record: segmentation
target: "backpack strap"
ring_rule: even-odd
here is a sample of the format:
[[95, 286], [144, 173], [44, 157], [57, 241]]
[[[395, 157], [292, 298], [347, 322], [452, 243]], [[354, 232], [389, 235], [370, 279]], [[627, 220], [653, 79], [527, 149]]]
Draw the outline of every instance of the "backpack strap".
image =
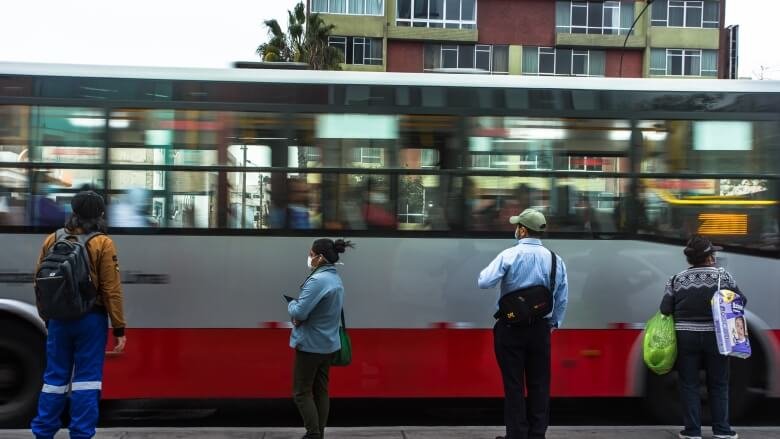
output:
[[86, 248], [88, 242], [93, 238], [97, 236], [104, 235], [104, 233], [102, 232], [94, 232], [86, 234], [72, 235], [77, 238], [80, 243]]
[[554, 295], [556, 283], [557, 265], [557, 256], [553, 251], [548, 249], [550, 251], [552, 259], [550, 278], [550, 290]]
[[341, 326], [346, 330], [345, 317], [344, 311], [342, 306], [341, 315]]

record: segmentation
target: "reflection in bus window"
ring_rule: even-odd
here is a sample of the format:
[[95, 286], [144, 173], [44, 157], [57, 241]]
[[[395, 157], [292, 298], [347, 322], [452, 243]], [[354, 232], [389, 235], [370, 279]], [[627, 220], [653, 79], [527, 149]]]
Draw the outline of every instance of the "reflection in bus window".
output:
[[151, 191], [141, 187], [135, 187], [130, 189], [125, 193], [112, 196], [108, 209], [107, 218], [110, 227], [154, 227], [159, 226], [161, 218], [161, 209], [155, 209], [155, 200], [153, 199]]
[[26, 208], [29, 190], [27, 172], [25, 169], [17, 168], [0, 168], [0, 225], [22, 225], [26, 224]]
[[[110, 224], [125, 227], [146, 227], [157, 226], [175, 228], [209, 228], [216, 227], [216, 205], [217, 172], [196, 172], [145, 170], [120, 170], [110, 172], [111, 191], [117, 196], [112, 196], [108, 211], [115, 216], [110, 218]], [[128, 209], [129, 204], [134, 207]]]
[[600, 177], [593, 175], [581, 178], [564, 178], [523, 176], [505, 177], [480, 176], [468, 178], [466, 187], [467, 225], [469, 230], [481, 231], [514, 230], [514, 226], [508, 223], [509, 217], [517, 214], [528, 208], [534, 208], [544, 213], [547, 219], [547, 232], [560, 232], [614, 233], [620, 230], [615, 217], [615, 212], [628, 189], [628, 178]]
[[684, 239], [692, 234], [706, 235], [716, 242], [765, 249], [778, 248], [778, 198], [776, 182], [767, 179], [666, 179], [643, 178], [640, 183], [641, 191], [639, 224], [656, 236]]
[[639, 126], [643, 135], [641, 171], [649, 173], [678, 172], [735, 173], [748, 173], [775, 172], [780, 155], [780, 149], [776, 148], [780, 133], [780, 123], [773, 121], [707, 121], [669, 120], [667, 121], [640, 121]]
[[411, 175], [399, 177], [398, 206], [398, 226], [400, 230], [447, 230], [449, 226], [448, 212], [447, 205], [449, 201], [444, 195], [446, 195], [440, 186], [440, 176], [432, 175]]
[[[14, 131], [28, 137], [30, 148], [27, 152], [23, 150], [19, 152], [19, 161], [34, 161], [83, 164], [103, 163], [103, 141], [102, 134], [106, 122], [102, 110], [89, 108], [63, 107], [30, 107], [29, 115], [30, 119], [30, 133], [25, 133], [23, 129]], [[27, 112], [20, 111], [17, 115]], [[21, 109], [26, 107], [15, 107]]]
[[58, 228], [63, 226], [71, 212], [70, 201], [77, 192], [85, 190], [94, 190], [101, 194], [103, 190], [103, 170], [85, 169], [33, 169], [31, 178], [33, 183], [32, 194], [27, 204], [27, 212], [30, 225], [51, 228]]
[[627, 152], [630, 144], [631, 132], [629, 121], [615, 120], [535, 119], [512, 117], [478, 117], [469, 119], [468, 159], [467, 166], [474, 169], [519, 170], [539, 171], [554, 170], [579, 170], [613, 172], [628, 172]]

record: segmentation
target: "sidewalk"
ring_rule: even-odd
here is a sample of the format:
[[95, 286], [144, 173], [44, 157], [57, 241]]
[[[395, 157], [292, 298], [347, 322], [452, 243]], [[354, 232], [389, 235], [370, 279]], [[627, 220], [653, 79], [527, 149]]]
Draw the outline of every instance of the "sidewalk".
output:
[[[102, 439], [158, 439], [181, 438], [210, 439], [300, 439], [303, 434], [302, 428], [148, 428], [118, 429], [100, 429], [96, 437]], [[493, 439], [498, 435], [503, 434], [503, 428], [497, 427], [379, 427], [377, 428], [328, 428], [326, 437], [330, 439], [356, 439], [361, 438], [384, 439], [438, 439], [442, 438], [463, 439]], [[634, 439], [677, 438], [678, 427], [552, 427], [547, 435], [547, 439]], [[780, 428], [737, 428], [741, 439], [780, 439]], [[30, 439], [32, 434], [26, 430], [0, 430], [0, 439]], [[55, 439], [67, 439], [67, 433], [63, 431]], [[711, 438], [711, 433], [705, 429], [703, 438]]]

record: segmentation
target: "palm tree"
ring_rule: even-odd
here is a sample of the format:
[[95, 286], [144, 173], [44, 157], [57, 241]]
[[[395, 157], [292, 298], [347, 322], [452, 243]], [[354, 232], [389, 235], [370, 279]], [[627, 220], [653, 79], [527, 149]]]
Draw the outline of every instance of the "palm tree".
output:
[[315, 70], [340, 70], [340, 64], [343, 60], [343, 54], [337, 49], [328, 45], [328, 39], [335, 27], [331, 24], [326, 25], [318, 13], [310, 14], [305, 11], [304, 2], [299, 2], [292, 11], [288, 11], [288, 20], [287, 33], [284, 32], [276, 19], [263, 21], [269, 33], [269, 41], [258, 46], [256, 53], [266, 62], [306, 62]]

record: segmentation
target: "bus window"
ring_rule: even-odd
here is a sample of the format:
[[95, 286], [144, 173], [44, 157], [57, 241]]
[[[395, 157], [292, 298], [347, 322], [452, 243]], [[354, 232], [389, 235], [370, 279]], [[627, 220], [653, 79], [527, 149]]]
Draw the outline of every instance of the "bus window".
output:
[[31, 126], [29, 136], [30, 149], [26, 154], [31, 161], [85, 164], [103, 163], [103, 140], [106, 121], [102, 110], [90, 108], [62, 107], [32, 107], [30, 114]]
[[51, 228], [58, 228], [63, 226], [71, 212], [70, 201], [77, 192], [85, 190], [94, 190], [99, 193], [103, 193], [104, 184], [103, 180], [104, 174], [102, 170], [94, 169], [33, 169], [31, 177], [33, 186], [31, 192], [32, 194], [27, 204], [27, 217], [30, 225]]
[[662, 120], [658, 121], [641, 121], [638, 125], [643, 135], [641, 171], [646, 173], [702, 172], [707, 173], [743, 173], [747, 174], [776, 173], [776, 165], [780, 159], [780, 149], [776, 148], [777, 141], [780, 136], [780, 123], [773, 121], [702, 121], [680, 120]]
[[465, 190], [467, 226], [468, 230], [481, 231], [504, 231], [511, 232], [516, 226], [509, 224], [509, 218], [528, 208], [538, 209], [546, 216], [549, 232], [614, 233], [620, 231], [616, 217], [619, 213], [621, 202], [629, 187], [629, 178], [606, 178], [595, 175], [588, 175], [581, 178], [565, 178], [526, 176], [477, 176], [468, 178]]
[[342, 174], [323, 174], [322, 179], [322, 203], [321, 207], [322, 215], [322, 224], [326, 229], [337, 230], [396, 230], [398, 226], [398, 221], [395, 210], [394, 196], [391, 190], [395, 177], [388, 175]]
[[248, 124], [242, 117], [243, 113], [235, 113], [193, 110], [151, 109], [123, 109], [112, 112], [110, 121], [111, 161], [115, 164], [142, 164], [196, 166], [244, 166], [243, 156], [235, 151], [237, 147], [245, 147], [251, 152], [257, 148], [259, 134], [248, 128]]
[[110, 172], [110, 182], [112, 195], [108, 209], [110, 225], [120, 227], [148, 227], [157, 226], [175, 228], [216, 228], [216, 196], [217, 172], [196, 172], [145, 170], [120, 170]]
[[398, 230], [448, 230], [453, 220], [452, 215], [458, 216], [460, 212], [456, 209], [453, 213], [452, 208], [458, 205], [458, 200], [452, 200], [447, 196], [448, 192], [442, 186], [442, 182], [447, 180], [441, 176], [435, 175], [405, 175], [399, 177], [398, 198]]
[[612, 172], [629, 172], [628, 151], [630, 143], [631, 131], [629, 121], [613, 120], [535, 119], [511, 117], [478, 117], [469, 119], [468, 155], [465, 165], [471, 169], [491, 170], [546, 171], [550, 170]]
[[456, 118], [448, 116], [343, 114], [300, 115], [295, 119], [296, 129], [294, 144], [295, 152], [299, 158], [299, 163], [295, 167], [386, 168], [434, 169], [439, 167], [440, 152], [452, 144], [455, 137]]
[[779, 248], [777, 182], [771, 179], [751, 178], [738, 179], [688, 178], [642, 178], [640, 182], [640, 198], [636, 207], [641, 214], [638, 220], [639, 229], [655, 236], [684, 239], [693, 234], [702, 234], [719, 243], [770, 250]]
[[230, 220], [228, 225], [230, 228], [308, 230], [321, 228], [322, 216], [320, 212], [320, 187], [321, 175], [314, 173], [292, 173], [248, 172], [244, 173], [230, 172], [228, 176]]

